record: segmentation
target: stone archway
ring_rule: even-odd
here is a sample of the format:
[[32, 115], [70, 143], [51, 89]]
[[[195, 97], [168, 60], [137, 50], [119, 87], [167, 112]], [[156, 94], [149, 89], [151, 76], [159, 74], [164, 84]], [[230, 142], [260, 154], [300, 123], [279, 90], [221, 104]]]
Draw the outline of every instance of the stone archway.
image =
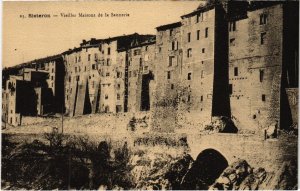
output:
[[214, 149], [204, 149], [197, 157], [197, 158], [190, 169], [187, 173], [183, 179], [181, 186], [181, 189], [185, 189], [192, 190], [196, 189], [199, 190], [207, 190], [209, 186], [213, 184], [218, 177], [220, 176], [224, 169], [228, 166], [228, 162], [224, 156], [218, 151]]

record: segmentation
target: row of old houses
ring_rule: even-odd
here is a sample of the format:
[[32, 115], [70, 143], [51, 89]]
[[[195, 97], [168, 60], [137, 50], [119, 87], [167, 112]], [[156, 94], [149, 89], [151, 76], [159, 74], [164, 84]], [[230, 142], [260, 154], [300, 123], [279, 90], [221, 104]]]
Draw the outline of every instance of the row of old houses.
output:
[[[92, 113], [153, 111], [153, 126], [163, 130], [168, 130], [179, 124], [192, 124], [196, 126], [212, 121], [214, 117], [221, 116], [231, 117], [239, 128], [265, 127], [277, 121], [285, 127], [297, 121], [298, 79], [298, 33], [299, 9], [298, 2], [234, 1], [219, 2], [215, 1], [201, 5], [191, 13], [181, 16], [181, 21], [157, 27], [157, 35], [141, 35], [136, 33], [104, 39], [91, 39], [87, 41], [83, 40], [80, 46], [64, 52], [60, 55], [27, 63], [21, 67], [15, 67], [15, 73], [9, 72], [3, 76], [6, 82], [3, 93], [2, 116], [3, 120], [14, 125], [19, 124], [19, 115], [41, 115], [51, 112], [63, 112], [68, 115], [72, 116]], [[16, 91], [24, 96], [24, 91], [21, 86], [35, 94], [33, 101], [27, 103], [33, 107], [33, 112], [19, 110], [18, 94], [12, 94], [12, 85]], [[26, 75], [32, 76], [47, 73], [46, 77], [36, 81], [33, 77], [26, 79]], [[25, 85], [18, 85], [20, 81]]]

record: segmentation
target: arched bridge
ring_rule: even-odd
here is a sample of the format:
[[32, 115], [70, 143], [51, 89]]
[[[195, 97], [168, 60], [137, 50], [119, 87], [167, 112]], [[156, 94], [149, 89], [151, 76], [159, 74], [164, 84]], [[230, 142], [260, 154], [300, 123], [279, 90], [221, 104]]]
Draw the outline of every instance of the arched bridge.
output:
[[187, 141], [189, 148], [189, 153], [195, 161], [200, 154], [208, 150], [215, 151], [219, 153], [227, 160], [228, 164], [230, 164], [239, 158], [247, 160], [250, 165], [254, 167], [262, 167], [268, 169], [274, 169], [274, 166], [278, 166], [282, 165], [282, 162], [293, 159], [297, 156], [297, 141], [292, 141], [287, 139], [283, 137], [278, 137], [280, 139], [264, 140], [263, 135], [260, 136], [256, 134], [241, 134], [219, 133], [202, 135], [198, 134], [187, 134]]

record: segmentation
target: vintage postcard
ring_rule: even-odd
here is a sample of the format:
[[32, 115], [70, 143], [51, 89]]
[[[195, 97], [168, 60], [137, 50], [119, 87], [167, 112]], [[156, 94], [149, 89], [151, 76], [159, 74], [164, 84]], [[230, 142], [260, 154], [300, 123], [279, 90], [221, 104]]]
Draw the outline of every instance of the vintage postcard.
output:
[[208, 0], [204, 1], [30, 1], [3, 1], [2, 78], [1, 189], [7, 190], [193, 190], [298, 190], [298, 107], [299, 63], [299, 1], [235, 1]]

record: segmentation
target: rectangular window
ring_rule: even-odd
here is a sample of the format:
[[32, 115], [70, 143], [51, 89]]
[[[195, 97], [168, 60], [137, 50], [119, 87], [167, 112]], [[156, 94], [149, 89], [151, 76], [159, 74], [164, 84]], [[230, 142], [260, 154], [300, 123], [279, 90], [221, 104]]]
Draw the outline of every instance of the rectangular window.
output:
[[229, 31], [236, 31], [236, 22], [235, 21], [231, 21], [230, 23], [229, 21]]
[[260, 42], [261, 45], [265, 44], [266, 36], [266, 32], [262, 32], [264, 33], [261, 33]]
[[190, 47], [187, 51], [187, 57], [192, 57], [192, 49]]
[[90, 59], [91, 55], [89, 53], [88, 55], [88, 61], [90, 61]]
[[107, 54], [110, 55], [110, 48], [107, 49]]
[[204, 70], [202, 70], [201, 73], [201, 78], [204, 78]]
[[196, 23], [199, 23], [200, 19], [200, 14], [197, 14], [196, 17]]
[[171, 71], [168, 71], [167, 74], [167, 79], [171, 79]]
[[94, 70], [96, 69], [96, 65], [94, 63], [92, 66], [93, 71]]
[[229, 84], [229, 94], [231, 95], [233, 92], [233, 88], [232, 84]]
[[175, 50], [175, 42], [173, 40], [172, 45], [172, 46], [171, 50]]
[[197, 40], [201, 39], [200, 38], [200, 30], [197, 30]]
[[262, 101], [265, 102], [266, 100], [266, 95], [264, 94], [262, 94]]
[[108, 71], [106, 74], [107, 77], [111, 75], [110, 74]]
[[202, 53], [205, 53], [205, 48], [202, 48]]
[[174, 89], [174, 84], [171, 84], [171, 89]]
[[268, 16], [267, 18], [268, 15], [265, 13], [264, 13], [260, 15], [260, 25], [268, 24], [267, 23]]
[[260, 70], [260, 76], [259, 74], [260, 82], [264, 81], [263, 80], [264, 76], [264, 70]]
[[110, 66], [110, 60], [111, 59], [107, 58], [107, 66]]
[[208, 36], [208, 28], [205, 28], [205, 38], [209, 37]]
[[174, 35], [173, 34], [173, 29], [170, 29], [170, 36]]
[[233, 39], [230, 39], [230, 46], [235, 46], [235, 38], [231, 38]]
[[202, 103], [203, 99], [203, 95], [201, 95], [200, 100]]
[[174, 61], [175, 57], [174, 56], [170, 56], [169, 59], [169, 66], [173, 66], [174, 65]]
[[234, 76], [238, 76], [238, 67], [234, 67]]
[[191, 33], [188, 33], [188, 42], [192, 41], [191, 40]]
[[191, 80], [192, 76], [192, 73], [188, 73], [188, 80]]

